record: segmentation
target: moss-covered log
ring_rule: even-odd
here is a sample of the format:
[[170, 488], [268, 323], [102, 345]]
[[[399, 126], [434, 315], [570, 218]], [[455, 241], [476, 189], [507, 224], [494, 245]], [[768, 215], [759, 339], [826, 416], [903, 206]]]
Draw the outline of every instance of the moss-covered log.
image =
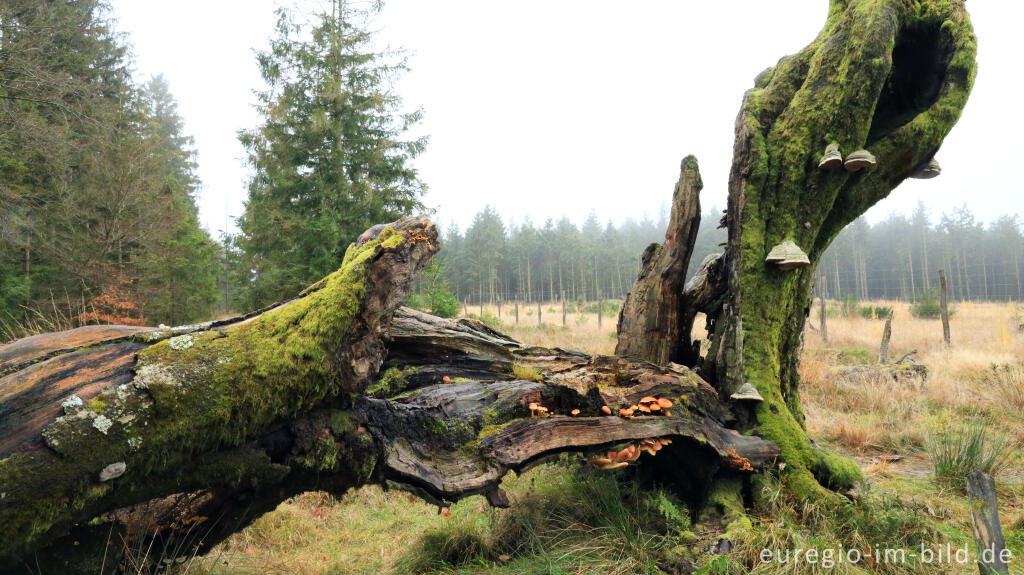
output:
[[[194, 326], [166, 329], [99, 326], [29, 338], [0, 347], [0, 522], [6, 534], [0, 541], [0, 570], [88, 573], [114, 572], [132, 549], [148, 549], [149, 560], [204, 551], [292, 495], [314, 489], [340, 494], [353, 487], [373, 483], [402, 487], [443, 506], [474, 493], [485, 495], [494, 506], [508, 504], [499, 486], [502, 476], [567, 451], [594, 451], [597, 463], [616, 468], [664, 450], [659, 459], [679, 459], [693, 476], [706, 477], [721, 465], [759, 467], [779, 455], [775, 444], [725, 428], [732, 416], [709, 385], [686, 368], [524, 345], [476, 321], [442, 319], [397, 307], [409, 292], [415, 274], [436, 250], [436, 229], [426, 218], [411, 218], [371, 229], [350, 249], [340, 270], [314, 285], [296, 299], [260, 313]], [[628, 417], [615, 414], [654, 396], [672, 409], [653, 404]]]

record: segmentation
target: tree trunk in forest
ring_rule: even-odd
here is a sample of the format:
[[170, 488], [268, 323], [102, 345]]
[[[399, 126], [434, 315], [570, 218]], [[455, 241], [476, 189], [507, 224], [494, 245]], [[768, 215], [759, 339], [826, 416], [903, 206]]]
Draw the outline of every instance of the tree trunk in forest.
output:
[[[562, 452], [589, 451], [657, 469], [666, 466], [668, 477], [698, 487], [715, 474], [745, 474], [779, 456], [776, 444], [726, 428], [731, 415], [714, 390], [689, 369], [521, 344], [475, 320], [446, 320], [398, 307], [410, 292], [416, 274], [437, 249], [436, 229], [425, 217], [372, 228], [350, 249], [340, 270], [304, 291], [299, 298], [260, 313], [195, 326], [158, 330], [143, 327], [93, 326], [27, 338], [0, 348], [0, 519], [6, 534], [0, 541], [0, 571], [40, 569], [52, 573], [114, 573], [126, 549], [153, 545], [152, 558], [160, 558], [162, 548], [202, 552], [292, 495], [314, 489], [339, 494], [359, 485], [380, 484], [406, 489], [440, 505], [479, 493], [494, 505], [508, 505], [499, 483], [508, 470], [521, 471]], [[672, 408], [633, 417], [611, 415], [641, 402], [647, 395], [670, 401]], [[660, 438], [677, 439], [649, 464], [639, 457], [641, 447]]]

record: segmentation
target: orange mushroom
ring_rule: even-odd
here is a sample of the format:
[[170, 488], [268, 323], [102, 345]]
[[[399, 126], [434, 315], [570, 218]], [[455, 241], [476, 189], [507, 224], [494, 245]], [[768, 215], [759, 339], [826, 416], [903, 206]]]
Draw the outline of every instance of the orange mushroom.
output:
[[446, 383], [450, 382], [450, 377], [448, 376], [443, 376], [442, 379], [442, 381]]
[[639, 410], [646, 413], [650, 413], [652, 411], [645, 405], [642, 404], [638, 406]]
[[648, 405], [649, 410], [652, 412], [660, 411], [661, 409], [660, 405], [659, 404], [655, 402]]
[[579, 415], [580, 411], [579, 409], [574, 409], [569, 413], [573, 416]]
[[610, 463], [610, 464], [599, 466], [600, 469], [605, 470], [612, 470], [628, 466], [627, 462], [623, 461], [623, 462]]
[[646, 396], [640, 400], [640, 403], [652, 403], [657, 402], [657, 398], [650, 396]]
[[666, 416], [671, 416], [671, 412], [670, 411], [666, 409], [665, 411], [664, 409], [662, 413]]
[[606, 415], [611, 415], [611, 409], [606, 405], [605, 405], [601, 407], [601, 411]]
[[673, 402], [670, 400], [666, 398], [658, 398], [657, 403], [663, 408], [668, 408], [672, 406]]
[[588, 462], [596, 466], [605, 465], [613, 463], [612, 459], [608, 458], [597, 457], [593, 457], [588, 460]]

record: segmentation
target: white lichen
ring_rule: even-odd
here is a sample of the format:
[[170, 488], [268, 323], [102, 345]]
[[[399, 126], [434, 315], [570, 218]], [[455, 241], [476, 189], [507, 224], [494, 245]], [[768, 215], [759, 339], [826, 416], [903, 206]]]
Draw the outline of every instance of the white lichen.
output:
[[95, 428], [105, 435], [112, 426], [113, 422], [104, 415], [98, 415], [93, 422], [93, 427]]
[[128, 439], [127, 444], [133, 451], [137, 450], [141, 447], [142, 443], [142, 438], [137, 436]]
[[191, 334], [186, 334], [174, 337], [173, 337], [168, 340], [168, 344], [172, 350], [180, 351], [192, 347], [194, 341]]
[[78, 395], [73, 395], [63, 401], [61, 405], [65, 413], [66, 414], [70, 414], [76, 411], [83, 406], [84, 402]]
[[146, 364], [136, 366], [136, 376], [132, 384], [139, 389], [147, 389], [151, 384], [174, 385], [179, 385], [169, 370], [157, 365]]
[[125, 473], [126, 469], [126, 463], [122, 461], [123, 462], [118, 462], [107, 465], [99, 474], [99, 478], [102, 483], [119, 477]]

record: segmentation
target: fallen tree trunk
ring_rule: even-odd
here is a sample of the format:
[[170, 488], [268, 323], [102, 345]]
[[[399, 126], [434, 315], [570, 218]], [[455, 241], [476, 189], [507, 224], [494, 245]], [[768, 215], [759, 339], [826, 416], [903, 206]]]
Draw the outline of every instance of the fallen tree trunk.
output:
[[[351, 249], [341, 269], [291, 301], [260, 313], [215, 323], [164, 330], [100, 325], [31, 338], [0, 347], [0, 522], [6, 529], [0, 544], [0, 568], [63, 573], [113, 572], [131, 549], [148, 549], [149, 560], [204, 551], [294, 494], [316, 489], [338, 494], [364, 484], [396, 485], [442, 505], [479, 493], [495, 505], [508, 505], [499, 483], [508, 470], [521, 471], [553, 455], [574, 451], [594, 451], [597, 463], [610, 468], [644, 461], [656, 452], [699, 486], [717, 472], [742, 473], [776, 458], [775, 444], [725, 428], [731, 414], [712, 388], [686, 368], [521, 344], [475, 320], [446, 320], [400, 308], [416, 273], [436, 250], [436, 229], [426, 218], [407, 218], [388, 227], [374, 227]], [[673, 405], [628, 417], [606, 414], [641, 403], [650, 395]], [[684, 438], [659, 451], [667, 442], [651, 438]]]

